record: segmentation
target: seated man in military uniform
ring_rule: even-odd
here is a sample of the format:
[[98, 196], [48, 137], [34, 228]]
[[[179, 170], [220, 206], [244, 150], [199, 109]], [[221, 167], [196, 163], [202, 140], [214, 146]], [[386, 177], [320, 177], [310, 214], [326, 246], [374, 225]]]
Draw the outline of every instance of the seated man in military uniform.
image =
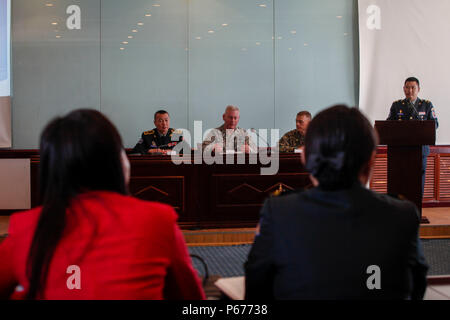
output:
[[232, 151], [248, 153], [257, 153], [257, 146], [246, 131], [238, 126], [240, 118], [240, 111], [238, 106], [228, 105], [223, 116], [224, 124], [217, 128], [211, 130], [205, 139], [202, 144], [202, 150], [209, 152], [221, 152]]
[[[429, 100], [425, 100], [418, 98], [418, 94], [420, 91], [420, 87], [419, 80], [414, 77], [410, 77], [405, 80], [403, 89], [405, 95], [405, 99], [393, 102], [387, 120], [435, 120], [436, 129], [438, 126], [438, 121], [433, 104]], [[424, 190], [425, 176], [427, 162], [427, 158], [430, 152], [429, 146], [422, 146], [422, 195]]]
[[302, 111], [297, 114], [296, 119], [296, 129], [290, 131], [285, 134], [279, 141], [279, 152], [293, 152], [297, 149], [304, 145], [304, 142], [306, 130], [311, 119], [311, 114], [307, 111]]
[[[167, 111], [163, 110], [160, 110], [155, 113], [154, 118], [154, 123], [157, 128], [147, 131], [143, 132], [141, 138], [133, 149], [131, 153], [152, 154], [166, 154], [172, 149], [179, 143], [183, 141], [183, 137], [181, 135], [181, 131], [176, 130], [170, 127], [170, 117]], [[175, 141], [172, 141], [172, 136], [176, 137]]]

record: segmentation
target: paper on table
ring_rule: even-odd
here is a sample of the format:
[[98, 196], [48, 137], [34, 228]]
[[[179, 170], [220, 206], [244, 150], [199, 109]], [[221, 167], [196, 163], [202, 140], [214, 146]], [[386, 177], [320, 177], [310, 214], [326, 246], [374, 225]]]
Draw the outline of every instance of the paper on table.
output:
[[244, 152], [231, 150], [226, 150], [225, 152], [221, 152], [221, 154], [241, 154]]
[[245, 279], [244, 275], [239, 277], [235, 277], [221, 278], [219, 279], [214, 283], [216, 287], [217, 287], [227, 296], [231, 299], [234, 300], [244, 300], [245, 286]]

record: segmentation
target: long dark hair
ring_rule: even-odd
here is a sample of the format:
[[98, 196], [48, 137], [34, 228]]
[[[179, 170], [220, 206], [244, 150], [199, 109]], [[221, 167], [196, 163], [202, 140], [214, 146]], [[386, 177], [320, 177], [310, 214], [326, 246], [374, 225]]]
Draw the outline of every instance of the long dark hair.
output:
[[310, 123], [308, 127], [305, 139], [305, 150], [306, 168], [319, 182], [320, 188], [327, 190], [333, 190], [349, 188], [356, 182], [363, 167], [370, 160], [372, 153], [375, 149], [377, 144], [377, 136], [372, 126], [365, 116], [356, 108], [350, 108], [344, 105], [336, 105], [325, 110], [317, 114]]
[[40, 189], [42, 208], [28, 256], [27, 267], [27, 275], [29, 282], [28, 299], [38, 298], [45, 286], [45, 281], [53, 254], [58, 243], [62, 236], [66, 222], [66, 211], [70, 204], [71, 199], [81, 192], [92, 190], [108, 190], [127, 195], [127, 189], [122, 168], [121, 155], [123, 148], [121, 137], [112, 123], [98, 111], [86, 109], [82, 109], [74, 111], [63, 117], [59, 117], [51, 121], [46, 127], [42, 133], [40, 141]]

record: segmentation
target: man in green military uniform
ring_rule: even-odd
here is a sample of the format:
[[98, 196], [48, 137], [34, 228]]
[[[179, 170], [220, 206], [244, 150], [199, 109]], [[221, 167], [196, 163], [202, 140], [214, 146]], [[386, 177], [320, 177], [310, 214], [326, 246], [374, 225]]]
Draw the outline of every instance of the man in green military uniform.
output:
[[[420, 91], [420, 87], [419, 80], [414, 77], [408, 77], [405, 81], [403, 89], [406, 98], [402, 100], [398, 100], [393, 103], [390, 109], [390, 112], [387, 120], [435, 120], [436, 129], [438, 126], [438, 121], [433, 104], [429, 100], [425, 100], [418, 98], [418, 94]], [[424, 190], [425, 176], [427, 162], [427, 158], [430, 152], [429, 146], [422, 146], [422, 195]]]
[[160, 110], [155, 113], [154, 118], [154, 123], [156, 127], [151, 130], [143, 132], [141, 138], [133, 149], [132, 153], [151, 154], [166, 154], [172, 149], [179, 143], [183, 141], [183, 137], [182, 137], [180, 132], [170, 127], [170, 117], [167, 111], [163, 110]]
[[307, 111], [302, 111], [297, 114], [296, 119], [296, 129], [290, 131], [285, 134], [279, 141], [279, 152], [293, 152], [297, 149], [304, 145], [305, 136], [308, 125], [311, 120], [311, 114]]

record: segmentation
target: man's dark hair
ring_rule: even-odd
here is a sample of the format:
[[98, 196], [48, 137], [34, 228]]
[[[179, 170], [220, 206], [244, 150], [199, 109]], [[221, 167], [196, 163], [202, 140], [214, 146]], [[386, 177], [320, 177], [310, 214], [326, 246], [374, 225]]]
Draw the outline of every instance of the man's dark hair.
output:
[[106, 117], [96, 110], [81, 109], [74, 111], [63, 117], [59, 117], [51, 121], [43, 131], [40, 141], [40, 171], [39, 188], [42, 205], [42, 209], [33, 238], [27, 261], [27, 275], [29, 283], [28, 299], [41, 298], [40, 294], [45, 290], [45, 282], [53, 255], [57, 246], [63, 235], [66, 224], [66, 211], [70, 206], [72, 199], [82, 192], [97, 190], [106, 190], [124, 194], [128, 193], [122, 168], [121, 155], [123, 148], [122, 140], [116, 128]]
[[311, 112], [306, 111], [301, 111], [297, 113], [297, 117], [300, 116], [305, 116], [309, 118], [310, 120], [312, 117], [310, 113]]
[[305, 152], [306, 168], [319, 182], [319, 187], [325, 190], [334, 190], [350, 188], [354, 183], [358, 181], [359, 175], [365, 164], [370, 160], [372, 153], [375, 149], [377, 144], [377, 136], [371, 124], [357, 108], [350, 108], [345, 105], [336, 105], [325, 110], [316, 115], [309, 125], [305, 139]]
[[168, 112], [164, 110], [159, 110], [155, 112], [154, 116], [154, 120], [156, 120], [156, 116], [159, 114], [168, 114], [170, 116]]
[[404, 84], [406, 85], [407, 82], [416, 82], [419, 88], [420, 86], [420, 84], [418, 79], [414, 77], [410, 77], [406, 79]]

